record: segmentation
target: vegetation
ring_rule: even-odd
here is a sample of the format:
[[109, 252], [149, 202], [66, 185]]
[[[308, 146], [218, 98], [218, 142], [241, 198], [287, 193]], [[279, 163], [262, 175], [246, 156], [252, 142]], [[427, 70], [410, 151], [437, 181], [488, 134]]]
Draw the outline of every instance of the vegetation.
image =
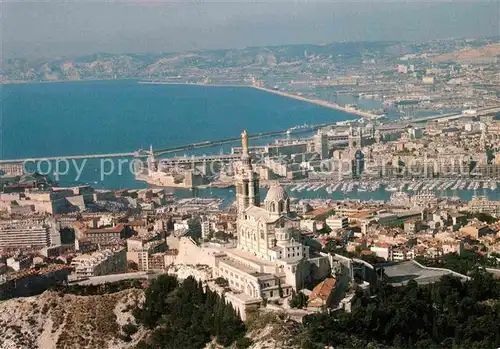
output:
[[490, 147], [486, 147], [485, 152], [486, 150], [487, 162], [489, 164], [493, 164], [493, 162], [495, 158], [495, 150]]
[[491, 274], [475, 272], [472, 280], [464, 283], [457, 279], [447, 276], [437, 283], [426, 286], [418, 286], [413, 280], [405, 287], [396, 288], [382, 284], [377, 297], [371, 298], [358, 294], [351, 313], [335, 312], [330, 315], [325, 313], [307, 316], [304, 320], [304, 330], [301, 346], [308, 349], [323, 348], [328, 345], [335, 347], [350, 348], [364, 348], [368, 347], [387, 348], [495, 348], [500, 346], [500, 328], [498, 324], [500, 317], [500, 280], [495, 280]]
[[135, 272], [139, 270], [139, 267], [137, 263], [129, 260], [128, 262], [127, 260], [127, 271], [130, 272]]
[[303, 308], [307, 306], [308, 298], [304, 293], [300, 292], [296, 293], [295, 292], [292, 294], [292, 298], [290, 302], [290, 307], [295, 308]]
[[122, 330], [126, 335], [130, 336], [136, 333], [138, 330], [137, 326], [133, 324], [129, 323], [122, 326]]
[[228, 346], [236, 342], [240, 345], [247, 345], [248, 341], [243, 339], [246, 329], [238, 314], [231, 305], [227, 304], [224, 298], [209, 290], [205, 290], [201, 283], [190, 277], [180, 284], [174, 276], [162, 275], [152, 283], [146, 291], [146, 299], [143, 308], [136, 310], [135, 315], [139, 322], [153, 330], [150, 336], [146, 340], [139, 342], [137, 349], [160, 348], [171, 349], [184, 348], [204, 348], [213, 337], [219, 345]]
[[384, 259], [378, 256], [374, 253], [366, 254], [362, 253], [364, 246], [358, 246], [354, 252], [347, 251], [345, 247], [341, 245], [335, 240], [330, 240], [325, 246], [322, 251], [326, 253], [341, 255], [350, 258], [358, 258], [363, 260], [373, 265], [384, 261]]
[[219, 286], [224, 287], [228, 287], [229, 285], [229, 283], [227, 279], [220, 277], [219, 277], [214, 280], [215, 284], [217, 284]]
[[234, 238], [234, 236], [230, 233], [223, 231], [219, 231], [215, 232], [210, 232], [207, 236], [207, 240], [211, 240], [214, 239], [218, 241], [224, 242], [228, 242], [229, 240]]
[[125, 280], [97, 285], [86, 285], [84, 286], [76, 284], [67, 286], [58, 284], [53, 286], [51, 290], [65, 294], [72, 294], [82, 296], [88, 296], [110, 294], [133, 288], [140, 289], [144, 287], [141, 280], [133, 279], [135, 280]]
[[489, 267], [494, 268], [500, 267], [500, 262], [498, 258], [485, 256], [474, 251], [465, 251], [460, 255], [453, 253], [435, 258], [429, 258], [421, 256], [417, 256], [415, 260], [423, 265], [430, 267], [446, 268], [462, 274], [466, 274], [479, 268]]
[[489, 224], [495, 223], [495, 222], [499, 220], [489, 214], [488, 213], [476, 212], [473, 213], [469, 212], [465, 212], [466, 217], [469, 219], [475, 218], [484, 223]]
[[355, 256], [355, 254], [346, 250], [345, 247], [335, 240], [329, 240], [325, 245], [325, 246], [322, 251], [326, 253], [336, 254], [341, 255], [346, 257], [350, 257], [350, 258]]
[[201, 222], [199, 218], [193, 218], [188, 221], [188, 229], [187, 236], [191, 237], [192, 238], [196, 241], [197, 241], [202, 238]]

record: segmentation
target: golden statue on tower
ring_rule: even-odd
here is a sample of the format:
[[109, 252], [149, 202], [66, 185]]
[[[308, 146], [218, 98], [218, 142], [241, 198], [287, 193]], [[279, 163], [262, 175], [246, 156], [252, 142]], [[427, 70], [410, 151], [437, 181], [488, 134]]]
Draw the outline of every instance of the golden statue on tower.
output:
[[242, 134], [241, 132], [242, 144], [242, 150], [243, 154], [248, 154], [248, 134], [246, 130], [243, 130]]

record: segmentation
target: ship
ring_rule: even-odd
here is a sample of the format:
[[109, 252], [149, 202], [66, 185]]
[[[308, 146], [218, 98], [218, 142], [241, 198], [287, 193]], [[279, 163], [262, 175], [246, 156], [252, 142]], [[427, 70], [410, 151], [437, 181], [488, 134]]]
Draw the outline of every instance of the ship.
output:
[[385, 189], [386, 191], [393, 192], [399, 191], [399, 187], [394, 185], [388, 185]]

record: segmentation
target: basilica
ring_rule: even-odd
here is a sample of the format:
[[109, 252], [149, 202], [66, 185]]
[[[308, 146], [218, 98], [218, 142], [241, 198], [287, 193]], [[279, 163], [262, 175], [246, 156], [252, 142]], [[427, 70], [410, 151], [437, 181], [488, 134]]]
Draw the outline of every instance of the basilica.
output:
[[269, 299], [289, 296], [293, 290], [302, 289], [306, 284], [314, 279], [325, 278], [330, 272], [328, 259], [322, 256], [312, 257], [309, 252], [309, 247], [304, 245], [300, 241], [300, 219], [290, 209], [290, 200], [284, 188], [278, 184], [271, 185], [262, 204], [260, 202], [259, 179], [253, 168], [251, 157], [248, 152], [248, 136], [245, 130], [242, 134], [242, 153], [241, 160], [235, 167], [235, 178], [237, 214], [237, 248], [228, 249], [215, 256], [214, 277], [221, 277], [228, 280], [230, 288], [253, 300]]

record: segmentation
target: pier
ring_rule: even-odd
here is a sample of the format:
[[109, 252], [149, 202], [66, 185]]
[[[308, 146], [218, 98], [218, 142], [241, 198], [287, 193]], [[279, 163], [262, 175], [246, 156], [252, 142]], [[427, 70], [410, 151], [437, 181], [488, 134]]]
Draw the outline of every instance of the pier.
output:
[[[100, 154], [71, 155], [63, 156], [36, 157], [12, 159], [4, 159], [0, 160], [0, 164], [9, 164], [29, 162], [51, 161], [64, 160], [92, 159], [115, 158], [124, 158], [128, 157], [145, 158], [150, 155], [149, 151], [144, 151], [143, 149], [133, 152], [112, 153]], [[216, 140], [205, 141], [178, 146], [155, 150], [153, 153], [156, 156], [197, 149], [217, 146], [225, 144], [237, 143], [241, 141], [241, 137], [235, 137]], [[336, 125], [333, 123], [313, 125], [307, 127], [259, 133], [249, 135], [248, 138], [253, 139], [266, 138], [281, 135], [315, 131], [321, 128]]]

